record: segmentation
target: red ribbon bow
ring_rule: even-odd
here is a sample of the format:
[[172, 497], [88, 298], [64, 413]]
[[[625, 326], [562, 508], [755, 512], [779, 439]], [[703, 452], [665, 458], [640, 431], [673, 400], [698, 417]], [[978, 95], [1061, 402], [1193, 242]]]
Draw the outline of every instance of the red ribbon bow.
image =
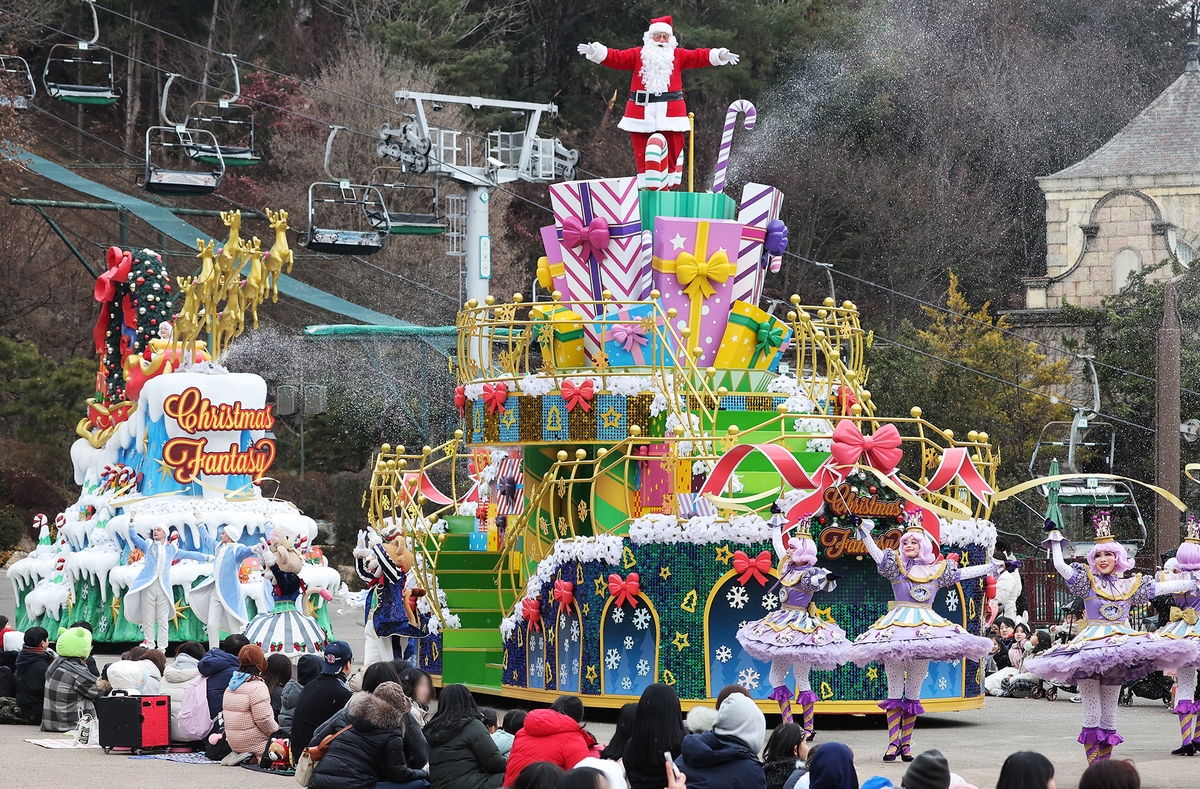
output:
[[852, 465], [858, 462], [860, 457], [865, 457], [869, 465], [887, 475], [896, 468], [902, 456], [901, 437], [896, 427], [888, 423], [869, 436], [864, 436], [856, 424], [850, 421], [841, 421], [835, 429], [832, 438], [831, 455], [835, 463], [840, 466]]
[[505, 412], [505, 402], [507, 398], [507, 387], [505, 383], [489, 384], [484, 384], [483, 391], [483, 398], [489, 413]]
[[590, 403], [594, 394], [594, 383], [590, 378], [578, 386], [570, 381], [563, 381], [561, 385], [561, 394], [566, 402], [568, 414], [577, 407], [582, 407], [585, 412], [590, 411]]
[[522, 601], [522, 608], [523, 616], [528, 625], [531, 630], [540, 630], [541, 626], [541, 618], [540, 601], [532, 598], [528, 598]]
[[460, 414], [460, 417], [465, 417], [465, 406], [466, 402], [465, 385], [460, 385], [455, 389], [454, 400], [455, 404]]
[[770, 551], [763, 550], [756, 557], [752, 558], [741, 550], [736, 550], [733, 556], [733, 565], [735, 572], [739, 573], [738, 583], [744, 586], [749, 579], [753, 578], [761, 585], [767, 585], [767, 574], [772, 566], [772, 556]]
[[597, 260], [602, 260], [610, 241], [610, 233], [608, 220], [599, 216], [592, 219], [586, 227], [581, 220], [575, 217], [567, 217], [563, 223], [563, 242], [569, 248], [582, 247], [581, 252], [582, 257], [586, 259], [594, 255]]
[[107, 305], [115, 296], [117, 283], [126, 283], [132, 266], [132, 254], [110, 246], [106, 255], [108, 270], [97, 278], [94, 288], [94, 298], [103, 305], [93, 333], [94, 344], [98, 353], [104, 353], [106, 336], [109, 326], [109, 313]]
[[553, 596], [555, 600], [559, 605], [560, 612], [569, 611], [574, 602], [573, 583], [568, 581], [556, 580], [554, 584]]
[[628, 575], [627, 579], [623, 579], [616, 573], [610, 574], [608, 579], [609, 591], [614, 600], [614, 606], [619, 607], [623, 606], [625, 602], [629, 602], [632, 607], [637, 608], [637, 596], [640, 592], [640, 577], [638, 573], [634, 572]]

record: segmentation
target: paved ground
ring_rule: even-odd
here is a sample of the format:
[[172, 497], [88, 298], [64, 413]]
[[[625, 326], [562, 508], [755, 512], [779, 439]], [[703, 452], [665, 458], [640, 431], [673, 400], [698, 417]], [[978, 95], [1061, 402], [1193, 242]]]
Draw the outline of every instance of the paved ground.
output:
[[[1019, 750], [1040, 750], [1055, 764], [1059, 789], [1074, 789], [1085, 764], [1082, 747], [1074, 741], [1079, 732], [1081, 707], [1060, 698], [1057, 702], [990, 698], [981, 711], [923, 716], [913, 739], [917, 750], [936, 746], [947, 756], [953, 770], [982, 789], [994, 787], [1001, 763], [1009, 753]], [[23, 742], [26, 738], [51, 737], [31, 727], [4, 726], [0, 728], [0, 756], [5, 786], [14, 777], [23, 789], [76, 789], [120, 789], [132, 785], [201, 787], [205, 789], [294, 788], [292, 779], [253, 773], [244, 769], [189, 765], [103, 754], [100, 750], [49, 750]], [[1136, 761], [1146, 789], [1200, 786], [1200, 760], [1170, 756], [1178, 735], [1175, 717], [1161, 703], [1137, 699], [1134, 707], [1120, 709], [1119, 727], [1127, 742], [1116, 750], [1118, 756]], [[855, 751], [860, 779], [881, 773], [898, 785], [904, 769], [903, 764], [885, 765], [879, 760], [885, 744], [881, 716], [860, 717], [833, 716], [818, 718], [818, 742], [841, 740]], [[353, 645], [356, 656], [362, 654], [362, 634], [351, 610], [336, 616], [340, 603], [333, 602], [335, 632]], [[611, 735], [614, 712], [595, 713], [588, 727], [602, 743]], [[13, 610], [12, 590], [6, 579], [0, 579], [0, 613]], [[507, 709], [504, 698], [481, 700], [501, 710]]]

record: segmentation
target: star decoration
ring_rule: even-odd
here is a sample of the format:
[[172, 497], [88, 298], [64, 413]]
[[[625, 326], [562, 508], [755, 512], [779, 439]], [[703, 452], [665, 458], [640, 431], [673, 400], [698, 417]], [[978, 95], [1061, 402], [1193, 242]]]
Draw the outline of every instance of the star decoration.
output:
[[584, 603], [582, 606], [582, 612], [585, 617], [588, 615], [590, 608], [590, 604]]
[[876, 680], [878, 677], [878, 670], [874, 665], [867, 667], [866, 673], [868, 680]]
[[190, 608], [182, 599], [174, 603], [174, 615], [171, 619], [173, 625], [177, 628], [179, 627], [179, 621], [184, 614], [184, 612]]
[[598, 675], [596, 667], [592, 665], [587, 666], [585, 675], [588, 682], [596, 682]]
[[672, 641], [672, 645], [676, 647], [678, 651], [682, 651], [690, 646], [689, 641], [689, 634], [676, 631], [675, 635]]
[[310, 595], [307, 601], [308, 616], [315, 619], [318, 608], [316, 601], [320, 597], [317, 595]]
[[659, 573], [661, 579], [665, 581], [671, 576], [671, 572], [669, 567], [664, 566]]
[[602, 577], [597, 577], [594, 581], [594, 588], [596, 596], [604, 597], [607, 591], [607, 585], [605, 581]]
[[677, 232], [676, 236], [670, 240], [673, 250], [679, 250], [683, 249], [686, 243], [686, 239], [682, 235]]
[[727, 545], [721, 545], [716, 550], [715, 559], [727, 565], [729, 564], [732, 559], [732, 552]]
[[114, 621], [118, 619], [122, 598], [118, 596], [113, 598], [111, 609], [112, 616]]
[[623, 415], [616, 411], [615, 407], [610, 405], [607, 411], [599, 415], [603, 421], [602, 427], [607, 428], [618, 428], [620, 425], [620, 421]]
[[508, 429], [512, 429], [516, 424], [517, 418], [515, 409], [506, 409], [503, 413], [499, 420], [500, 424]]

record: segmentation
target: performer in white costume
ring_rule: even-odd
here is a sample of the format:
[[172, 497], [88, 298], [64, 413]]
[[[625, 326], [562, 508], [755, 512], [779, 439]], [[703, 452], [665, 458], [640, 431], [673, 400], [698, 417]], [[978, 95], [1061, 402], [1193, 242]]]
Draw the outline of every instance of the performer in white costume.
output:
[[209, 555], [193, 551], [181, 551], [167, 540], [167, 527], [161, 523], [154, 526], [151, 532], [151, 540], [147, 541], [131, 528], [127, 533], [127, 539], [143, 553], [143, 567], [123, 599], [123, 612], [127, 620], [141, 627], [144, 637], [143, 646], [166, 651], [169, 641], [169, 621], [174, 611], [174, 600], [170, 575], [171, 567], [176, 560], [191, 559], [201, 562], [209, 562]]
[[249, 620], [239, 578], [239, 570], [243, 561], [256, 555], [254, 549], [237, 542], [235, 529], [231, 526], [224, 526], [219, 533], [219, 541], [214, 550], [212, 575], [191, 591], [190, 596], [193, 611], [206, 625], [210, 648], [218, 648], [221, 638], [221, 632], [242, 633]]

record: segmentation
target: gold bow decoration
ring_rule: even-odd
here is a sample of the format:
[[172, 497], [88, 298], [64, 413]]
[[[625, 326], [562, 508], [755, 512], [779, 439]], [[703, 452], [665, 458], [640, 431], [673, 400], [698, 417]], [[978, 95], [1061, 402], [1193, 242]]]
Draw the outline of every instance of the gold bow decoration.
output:
[[676, 273], [679, 283], [685, 286], [685, 292], [693, 299], [707, 299], [716, 293], [712, 283], [713, 279], [719, 283], [723, 283], [736, 273], [736, 267], [729, 259], [725, 250], [719, 250], [708, 258], [698, 258], [691, 253], [681, 251], [676, 260]]
[[1186, 622], [1189, 626], [1195, 626], [1197, 622], [1197, 618], [1196, 611], [1191, 608], [1182, 609], [1174, 606], [1170, 608], [1169, 622], [1172, 623], [1182, 621]]

